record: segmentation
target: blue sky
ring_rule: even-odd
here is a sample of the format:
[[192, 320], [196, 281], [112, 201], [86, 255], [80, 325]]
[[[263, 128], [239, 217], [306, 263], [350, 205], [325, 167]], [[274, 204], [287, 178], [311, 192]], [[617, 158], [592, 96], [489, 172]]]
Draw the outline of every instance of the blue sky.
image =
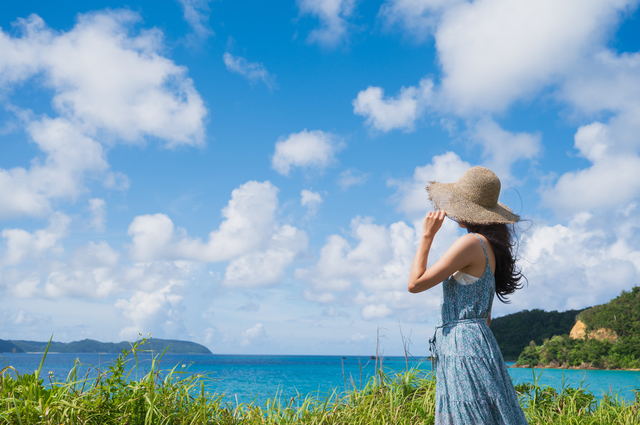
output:
[[[0, 339], [71, 340], [90, 338], [106, 341], [133, 339], [139, 334], [196, 341], [217, 353], [288, 354], [372, 354], [380, 327], [385, 354], [402, 354], [400, 331], [410, 337], [412, 354], [425, 355], [436, 318], [441, 289], [414, 295], [405, 290], [422, 218], [430, 208], [424, 188], [429, 180], [453, 182], [470, 166], [481, 165], [494, 169], [503, 182], [501, 200], [523, 216], [519, 255], [529, 285], [512, 296], [511, 304], [494, 303], [494, 317], [526, 309], [564, 310], [600, 304], [637, 284], [640, 274], [639, 211], [640, 183], [640, 25], [636, 1], [614, 0], [519, 1], [509, 0], [297, 0], [272, 2], [182, 0], [161, 2], [84, 1], [59, 4], [29, 1], [3, 5], [0, 17], [0, 228]], [[447, 221], [433, 247], [436, 258], [462, 231]]]

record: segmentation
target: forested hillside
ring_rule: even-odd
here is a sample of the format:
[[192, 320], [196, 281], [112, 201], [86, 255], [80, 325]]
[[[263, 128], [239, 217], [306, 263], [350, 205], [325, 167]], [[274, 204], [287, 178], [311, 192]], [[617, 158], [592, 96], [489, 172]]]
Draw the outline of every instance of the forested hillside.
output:
[[495, 336], [503, 356], [507, 360], [516, 360], [522, 351], [533, 341], [540, 346], [545, 339], [557, 335], [568, 334], [575, 323], [576, 317], [582, 310], [571, 310], [563, 312], [553, 311], [549, 312], [539, 309], [527, 310], [496, 318], [491, 321], [490, 327]]
[[596, 306], [585, 310], [578, 315], [578, 319], [584, 322], [587, 326], [587, 331], [596, 330], [602, 328], [607, 328], [613, 330], [619, 337], [623, 338], [637, 335], [640, 330], [640, 287], [635, 286], [629, 293], [624, 291], [621, 295], [606, 304]]
[[[66, 343], [52, 341], [49, 350], [50, 352], [67, 353], [119, 353], [126, 349], [130, 349], [131, 343], [124, 341], [116, 343], [106, 343], [88, 339], [83, 340]], [[150, 345], [145, 345], [144, 349], [156, 352], [161, 353], [166, 349], [166, 354], [212, 354], [209, 349], [199, 344], [190, 341], [168, 340], [152, 338], [147, 340]], [[0, 340], [0, 352], [44, 352], [47, 346], [48, 342], [25, 341], [21, 340], [5, 341]]]
[[573, 339], [567, 335], [557, 336], [545, 341], [542, 345], [532, 343], [524, 349], [518, 360], [518, 365], [528, 366], [575, 367], [617, 369], [640, 369], [640, 287], [635, 286], [631, 291], [623, 291], [621, 295], [612, 300], [608, 303], [587, 309], [580, 313], [577, 318], [586, 324], [587, 328], [586, 338], [580, 339]]

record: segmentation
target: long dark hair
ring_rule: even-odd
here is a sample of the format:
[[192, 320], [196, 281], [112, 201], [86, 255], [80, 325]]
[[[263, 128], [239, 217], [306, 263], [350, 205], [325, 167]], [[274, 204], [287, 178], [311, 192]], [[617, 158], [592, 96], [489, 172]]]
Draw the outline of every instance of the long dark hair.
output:
[[500, 223], [492, 224], [470, 224], [462, 222], [470, 233], [477, 233], [485, 236], [494, 252], [496, 261], [495, 271], [494, 273], [496, 284], [496, 293], [499, 299], [504, 303], [509, 303], [506, 297], [522, 287], [521, 279], [527, 280], [516, 265], [517, 253], [517, 240], [514, 225]]

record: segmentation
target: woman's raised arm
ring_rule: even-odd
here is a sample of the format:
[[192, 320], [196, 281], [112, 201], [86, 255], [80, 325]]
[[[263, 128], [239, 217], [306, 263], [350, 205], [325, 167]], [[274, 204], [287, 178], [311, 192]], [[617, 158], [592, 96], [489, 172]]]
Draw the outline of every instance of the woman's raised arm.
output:
[[414, 258], [410, 274], [408, 288], [409, 292], [416, 293], [422, 292], [435, 286], [457, 271], [462, 269], [471, 264], [474, 252], [474, 238], [470, 235], [466, 235], [456, 240], [441, 258], [437, 262], [427, 269], [426, 269], [429, 252], [435, 235], [440, 228], [445, 218], [445, 213], [442, 211], [429, 212], [425, 218], [423, 229], [418, 248]]

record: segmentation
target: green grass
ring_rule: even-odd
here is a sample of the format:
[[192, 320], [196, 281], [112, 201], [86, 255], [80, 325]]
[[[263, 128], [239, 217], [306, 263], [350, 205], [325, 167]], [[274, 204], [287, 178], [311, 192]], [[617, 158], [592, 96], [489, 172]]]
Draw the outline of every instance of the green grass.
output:
[[[149, 372], [142, 377], [130, 376], [136, 368], [127, 367], [129, 361], [137, 363], [137, 356], [144, 344], [144, 339], [124, 352], [105, 369], [94, 369], [95, 374], [79, 376], [80, 365], [76, 364], [64, 382], [41, 376], [45, 354], [38, 370], [31, 374], [19, 374], [10, 365], [0, 371], [0, 423], [13, 424], [350, 424], [434, 424], [435, 379], [429, 374], [413, 369], [391, 376], [380, 370], [363, 388], [319, 398], [310, 396], [287, 399], [277, 395], [263, 404], [230, 402], [220, 395], [207, 392], [205, 386], [209, 377], [186, 373], [177, 370], [159, 371], [160, 356], [154, 357]], [[586, 390], [567, 387], [558, 392], [552, 388], [522, 383], [516, 387], [530, 424], [624, 424], [640, 424], [639, 400], [630, 403], [610, 395], [599, 402]]]

